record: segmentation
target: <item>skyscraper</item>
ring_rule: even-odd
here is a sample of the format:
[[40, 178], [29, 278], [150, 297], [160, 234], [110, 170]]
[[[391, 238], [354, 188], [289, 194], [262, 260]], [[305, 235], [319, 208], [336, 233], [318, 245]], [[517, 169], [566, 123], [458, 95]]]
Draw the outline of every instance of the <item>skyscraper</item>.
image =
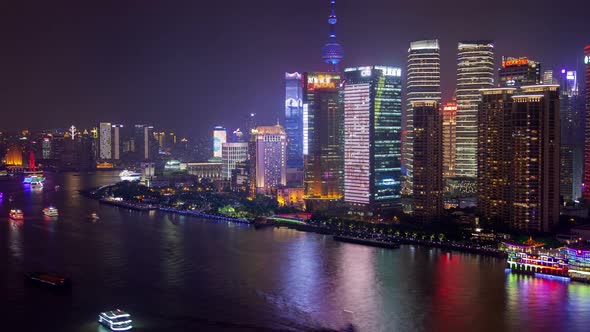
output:
[[401, 184], [401, 83], [401, 69], [392, 67], [374, 66], [345, 69], [346, 83], [344, 89], [344, 199], [349, 205], [370, 211], [377, 209], [394, 207], [399, 203]]
[[414, 175], [413, 180], [413, 212], [415, 220], [419, 222], [425, 222], [434, 221], [440, 219], [443, 209], [442, 194], [443, 196], [442, 161], [442, 119], [440, 105], [437, 101], [431, 100], [414, 100], [411, 104], [413, 112], [413, 127], [414, 131], [413, 154]]
[[559, 176], [560, 162], [559, 89], [558, 85], [522, 86], [520, 90], [510, 88], [482, 89], [483, 102], [480, 107], [479, 122], [479, 139], [478, 156], [479, 160], [478, 191], [478, 207], [483, 218], [490, 220], [509, 221], [511, 228], [530, 232], [549, 232], [559, 221]]
[[235, 168], [238, 162], [243, 162], [248, 159], [249, 148], [249, 144], [246, 142], [232, 142], [228, 143], [222, 143], [222, 178], [230, 180], [232, 176], [232, 172]]
[[322, 51], [322, 58], [326, 63], [330, 65], [330, 71], [336, 72], [338, 71], [337, 67], [338, 63], [342, 60], [344, 55], [342, 46], [336, 41], [336, 34], [335, 29], [337, 21], [337, 17], [335, 11], [335, 0], [331, 0], [331, 10], [328, 22], [330, 26], [329, 39], [327, 43], [323, 46]]
[[[317, 200], [333, 200], [342, 198], [343, 172], [343, 110], [340, 98], [340, 88], [318, 88], [314, 90], [314, 102], [307, 112], [307, 132], [308, 152], [305, 158], [305, 195], [306, 201]], [[307, 203], [309, 207], [313, 209], [313, 203]]]
[[501, 67], [499, 70], [499, 76], [498, 83], [499, 87], [519, 87], [523, 85], [530, 85], [539, 84], [542, 82], [541, 73], [541, 67], [540, 63], [529, 59], [525, 57], [516, 58], [512, 57], [502, 57]]
[[583, 178], [584, 157], [584, 144], [583, 111], [584, 103], [578, 90], [577, 72], [564, 69], [562, 69], [560, 76], [560, 112], [561, 134], [561, 195], [565, 201], [571, 201], [581, 197], [581, 190]]
[[549, 69], [544, 71], [543, 72], [543, 76], [542, 83], [545, 84], [554, 84], [555, 82], [553, 72], [553, 70]]
[[442, 114], [442, 132], [443, 160], [443, 178], [455, 177], [455, 160], [456, 120], [457, 106], [456, 101], [451, 101], [443, 105]]
[[511, 226], [518, 229], [547, 232], [558, 223], [559, 215], [559, 165], [560, 161], [559, 86], [555, 85], [522, 86], [522, 93], [513, 96], [512, 127], [512, 137], [513, 158], [512, 167], [513, 173], [512, 184], [513, 188], [512, 195], [513, 199], [511, 217]]
[[260, 126], [253, 130], [251, 134], [252, 153], [251, 162], [253, 159], [255, 170], [251, 173], [255, 177], [252, 182], [256, 184], [256, 192], [263, 194], [271, 194], [275, 191], [277, 187], [286, 185], [286, 134], [282, 126], [277, 125], [273, 126]]
[[112, 144], [111, 127], [111, 123], [99, 123], [99, 138], [100, 142], [99, 147], [99, 160], [110, 160], [112, 157]]
[[[584, 183], [585, 187], [584, 194], [584, 200], [590, 201], [590, 122], [587, 118], [585, 126], [585, 154]], [[586, 103], [585, 107], [586, 113], [586, 118], [590, 117], [590, 44], [584, 48], [584, 59], [586, 82]]]
[[303, 86], [302, 75], [296, 72], [294, 73], [285, 73], [285, 130], [287, 137], [287, 181], [288, 185], [297, 186], [301, 186], [303, 178]]
[[493, 45], [491, 41], [465, 41], [458, 44], [458, 59], [457, 88], [456, 92], [457, 100], [456, 158], [456, 176], [469, 181], [474, 181], [477, 174], [477, 119], [478, 107], [481, 101], [481, 94], [479, 90], [485, 88], [490, 88], [494, 86], [494, 58]]
[[120, 160], [121, 154], [121, 128], [123, 128], [123, 125], [115, 124], [113, 125], [112, 126], [112, 137], [113, 155], [113, 159], [116, 160]]
[[158, 149], [157, 150], [158, 145], [153, 134], [153, 126], [150, 126], [141, 124], [137, 124], [134, 128], [133, 146], [136, 157], [136, 159], [143, 161], [153, 159], [157, 153]]
[[491, 88], [482, 90], [482, 101], [478, 115], [478, 196], [478, 209], [482, 218], [487, 221], [503, 222], [507, 223], [511, 220], [512, 200], [511, 201], [513, 152], [512, 145], [512, 113], [513, 102], [512, 97], [517, 90], [514, 88]]
[[413, 152], [412, 143], [414, 138], [413, 131], [413, 115], [412, 102], [418, 100], [422, 101], [429, 100], [440, 102], [441, 95], [440, 88], [440, 52], [438, 40], [423, 40], [411, 42], [408, 51], [407, 84], [407, 91], [406, 124], [405, 129], [407, 132], [402, 152], [408, 179], [408, 187], [412, 188]]
[[227, 142], [227, 133], [225, 128], [220, 126], [216, 126], [213, 131], [213, 158], [217, 159], [221, 159], [222, 157], [222, 145]]

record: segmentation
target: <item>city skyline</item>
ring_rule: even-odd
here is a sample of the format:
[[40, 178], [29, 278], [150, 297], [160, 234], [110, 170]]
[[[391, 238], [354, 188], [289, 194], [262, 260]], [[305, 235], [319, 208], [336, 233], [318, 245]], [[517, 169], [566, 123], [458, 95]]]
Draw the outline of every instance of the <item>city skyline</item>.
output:
[[[226, 127], [237, 127], [252, 112], [256, 112], [260, 123], [274, 123], [283, 116], [284, 72], [322, 71], [330, 69], [321, 59], [321, 47], [326, 42], [329, 29], [326, 21], [330, 6], [329, 1], [270, 2], [261, 0], [256, 7], [229, 1], [223, 5], [184, 3], [162, 9], [159, 4], [131, 4], [107, 3], [99, 8], [88, 8], [75, 3], [59, 11], [46, 4], [30, 8], [17, 3], [7, 11], [17, 13], [1, 23], [10, 34], [4, 38], [7, 42], [2, 69], [5, 79], [0, 89], [1, 107], [9, 112], [1, 126], [2, 131], [17, 126], [23, 115], [36, 118], [28, 127], [35, 130], [45, 125], [55, 127], [65, 122], [78, 123], [81, 128], [97, 122], [130, 123], [151, 123], [185, 132], [207, 132], [210, 127], [227, 120]], [[512, 4], [509, 11], [500, 3], [490, 11], [502, 11], [503, 17], [522, 23], [504, 27], [475, 18], [465, 18], [464, 25], [475, 25], [467, 33], [456, 24], [443, 32], [433, 27], [479, 10], [461, 1], [461, 13], [454, 13], [451, 9], [439, 8], [440, 4], [389, 4], [385, 1], [368, 1], [361, 7], [344, 0], [338, 2], [338, 40], [347, 51], [340, 67], [368, 65], [375, 63], [404, 67], [408, 42], [434, 37], [440, 40], [442, 102], [450, 100], [456, 81], [456, 43], [461, 40], [488, 38], [494, 40], [496, 69], [502, 56], [521, 55], [540, 61], [544, 69], [574, 68], [581, 72], [582, 58], [581, 45], [588, 44], [583, 35], [583, 11], [573, 11], [568, 16], [550, 14], [558, 5], [545, 0], [530, 8], [525, 3]], [[543, 34], [545, 42], [536, 44], [530, 36], [538, 34], [536, 24], [525, 24], [534, 17], [543, 19], [551, 29]], [[254, 12], [263, 8], [267, 14], [256, 19], [256, 24], [245, 31], [240, 28]], [[426, 26], [411, 23], [417, 12], [433, 24]], [[515, 15], [525, 8], [530, 15], [525, 18]], [[223, 98], [229, 88], [234, 98]]]

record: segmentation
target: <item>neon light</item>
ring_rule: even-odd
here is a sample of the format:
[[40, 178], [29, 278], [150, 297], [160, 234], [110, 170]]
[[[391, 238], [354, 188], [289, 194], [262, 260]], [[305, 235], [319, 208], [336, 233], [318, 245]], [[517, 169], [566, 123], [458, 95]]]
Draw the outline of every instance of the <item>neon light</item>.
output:
[[518, 66], [523, 65], [527, 65], [529, 62], [528, 58], [524, 57], [525, 58], [507, 58], [507, 60], [503, 61], [502, 62], [502, 67]]

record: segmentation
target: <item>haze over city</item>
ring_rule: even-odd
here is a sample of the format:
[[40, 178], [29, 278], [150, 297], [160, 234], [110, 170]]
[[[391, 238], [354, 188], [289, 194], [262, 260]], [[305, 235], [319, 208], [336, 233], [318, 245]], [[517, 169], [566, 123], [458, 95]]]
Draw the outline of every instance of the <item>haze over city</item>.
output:
[[115, 331], [300, 331], [311, 332], [470, 331], [587, 331], [590, 324], [590, 81], [590, 39], [585, 27], [590, 6], [587, 2], [525, 1], [520, 2], [347, 0], [174, 1], [108, 0], [99, 2], [69, 1], [6, 4], [0, 20], [0, 217], [0, 308], [3, 330], [76, 332]]
[[[261, 123], [272, 123], [283, 116], [283, 72], [326, 70], [319, 53], [327, 38], [326, 13], [330, 3], [316, 0], [286, 1], [227, 1], [103, 1], [13, 2], [5, 5], [0, 23], [0, 35], [3, 42], [0, 58], [0, 106], [3, 116], [0, 129], [22, 128], [23, 118], [35, 119], [26, 122], [29, 129], [43, 129], [48, 127], [87, 126], [100, 121], [153, 123], [179, 131], [186, 135], [198, 135], [221, 123], [230, 128], [239, 127], [247, 113], [257, 112]], [[498, 1], [486, 4], [464, 0], [446, 2], [436, 1], [393, 2], [385, 0], [345, 1], [338, 2], [339, 23], [338, 28], [339, 41], [346, 48], [342, 67], [376, 64], [405, 67], [409, 41], [438, 38], [441, 46], [441, 67], [443, 100], [450, 100], [455, 89], [457, 42], [461, 40], [486, 39], [494, 40], [497, 67], [501, 56], [527, 56], [555, 69], [580, 67], [580, 46], [586, 42], [585, 9], [589, 5], [583, 1], [568, 2], [566, 7], [559, 1]]]

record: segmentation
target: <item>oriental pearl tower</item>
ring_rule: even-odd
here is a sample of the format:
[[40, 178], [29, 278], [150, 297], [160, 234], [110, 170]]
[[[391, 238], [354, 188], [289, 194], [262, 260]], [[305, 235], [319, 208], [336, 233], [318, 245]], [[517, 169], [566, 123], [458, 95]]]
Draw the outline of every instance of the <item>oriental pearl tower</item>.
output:
[[322, 47], [322, 59], [331, 66], [331, 71], [336, 72], [338, 63], [342, 60], [344, 55], [342, 46], [336, 41], [336, 37], [335, 28], [337, 21], [337, 17], [335, 11], [335, 0], [331, 0], [331, 12], [328, 21], [330, 28], [329, 41]]

